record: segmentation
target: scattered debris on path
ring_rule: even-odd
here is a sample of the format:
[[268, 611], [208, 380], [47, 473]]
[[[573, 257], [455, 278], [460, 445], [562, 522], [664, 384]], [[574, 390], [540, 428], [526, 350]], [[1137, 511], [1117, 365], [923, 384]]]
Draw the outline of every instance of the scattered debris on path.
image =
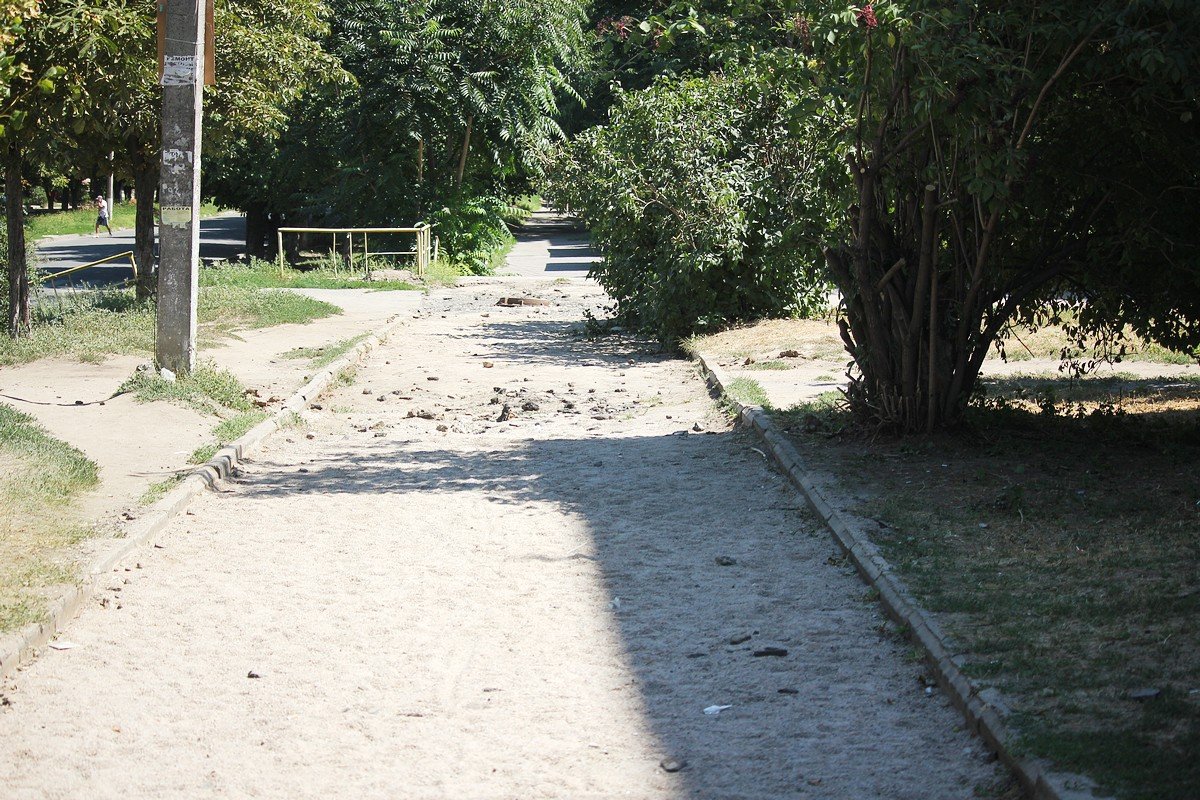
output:
[[579, 341], [570, 327], [608, 302], [593, 285], [579, 282], [536, 286], [558, 302], [480, 318], [491, 300], [462, 289], [431, 296], [421, 316], [359, 368], [355, 385], [341, 387], [304, 415], [304, 433], [272, 438], [246, 472], [177, 520], [121, 596], [124, 608], [89, 606], [70, 631], [80, 648], [47, 654], [22, 673], [0, 713], [0, 782], [15, 796], [360, 796], [538, 798], [636, 797], [646, 800], [821, 798], [960, 800], [996, 780], [996, 769], [941, 694], [924, 695], [904, 646], [877, 633], [884, 621], [819, 524], [717, 408], [689, 365], [629, 336]]

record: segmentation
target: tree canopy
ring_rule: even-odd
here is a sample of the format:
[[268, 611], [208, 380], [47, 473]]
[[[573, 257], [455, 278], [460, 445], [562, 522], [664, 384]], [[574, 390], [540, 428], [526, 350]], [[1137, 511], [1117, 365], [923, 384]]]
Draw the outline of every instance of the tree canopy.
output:
[[[1171, 0], [1102, 0], [1084, 7], [1066, 1], [956, 2], [909, 0], [855, 6], [837, 1], [675, 4], [640, 20], [623, 21], [616, 35], [625, 47], [689, 48], [693, 71], [721, 74], [750, 71], [774, 87], [771, 95], [788, 106], [790, 144], [816, 156], [793, 178], [826, 199], [792, 213], [777, 199], [764, 219], [793, 243], [799, 263], [821, 263], [841, 294], [840, 329], [855, 366], [847, 396], [865, 418], [901, 430], [927, 429], [957, 422], [986, 355], [1016, 322], [1059, 322], [1098, 347], [1098, 355], [1120, 354], [1121, 338], [1128, 329], [1175, 348], [1194, 349], [1200, 342], [1200, 234], [1192, 207], [1200, 181], [1188, 143], [1196, 141], [1197, 83], [1200, 79], [1200, 7]], [[611, 189], [575, 199], [592, 219], [617, 219]], [[640, 184], [640, 165], [628, 162], [615, 178], [628, 188]], [[677, 150], [675, 165], [685, 172], [702, 140]], [[626, 127], [625, 98], [608, 125]], [[673, 85], [682, 96], [694, 90], [685, 79]], [[649, 150], [663, 143], [653, 136], [642, 144]]]
[[[563, 137], [555, 118], [560, 97], [571, 92], [563, 73], [566, 66], [576, 62], [584, 42], [580, 6], [573, 0], [521, 0], [514, 2], [443, 0], [345, 0], [333, 4], [332, 26], [322, 45], [344, 70], [344, 77], [303, 96], [290, 109], [290, 120], [279, 137], [245, 136], [220, 163], [224, 176], [212, 185], [218, 198], [235, 200], [258, 219], [286, 217], [343, 224], [410, 224], [423, 217], [442, 224], [441, 237], [451, 253], [471, 251], [467, 240], [496, 238], [502, 199], [522, 190], [540, 173], [550, 147]], [[257, 219], [250, 249], [265, 248]], [[471, 218], [492, 232], [460, 230]]]
[[[272, 229], [286, 220], [343, 225], [436, 223], [445, 249], [469, 269], [486, 269], [489, 252], [509, 236], [500, 219], [510, 199], [538, 188], [550, 163], [556, 193], [585, 216], [607, 258], [596, 272], [629, 317], [668, 342], [695, 329], [766, 315], [810, 311], [836, 286], [842, 336], [854, 364], [847, 396], [866, 420], [908, 432], [957, 422], [987, 355], [1017, 323], [1059, 324], [1096, 347], [1095, 357], [1118, 357], [1128, 331], [1192, 353], [1200, 343], [1200, 231], [1193, 208], [1200, 181], [1194, 159], [1200, 79], [1200, 6], [1175, 0], [1098, 0], [1084, 7], [1068, 0], [883, 0], [863, 5], [831, 0], [229, 0], [217, 4], [217, 86], [206, 93], [205, 194], [246, 211], [248, 252], [267, 255]], [[153, 60], [153, 5], [146, 0], [11, 0], [0, 9], [0, 70], [7, 185], [58, 170], [80, 177], [113, 163], [138, 186], [138, 253], [150, 258], [152, 199], [158, 166], [158, 95]], [[11, 331], [22, 327], [28, 292], [21, 248], [10, 254]], [[20, 237], [21, 189], [9, 192], [9, 235]]]

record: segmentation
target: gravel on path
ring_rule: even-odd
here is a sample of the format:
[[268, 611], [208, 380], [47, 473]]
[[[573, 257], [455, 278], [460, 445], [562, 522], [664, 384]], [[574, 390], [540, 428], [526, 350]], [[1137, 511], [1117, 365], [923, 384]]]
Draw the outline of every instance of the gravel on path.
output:
[[[0, 691], [0, 794], [7, 798], [343, 797], [352, 798], [897, 798], [960, 800], [999, 780], [996, 769], [939, 692], [923, 689], [920, 666], [885, 628], [879, 609], [794, 492], [717, 409], [691, 366], [629, 338], [579, 339], [584, 309], [599, 310], [607, 300], [589, 283], [491, 284], [443, 292], [299, 427], [279, 433], [236, 480], [197, 502], [154, 549], [112, 576], [107, 592], [66, 632], [72, 648], [49, 651]], [[496, 299], [528, 292], [553, 302], [550, 306], [494, 307]]]

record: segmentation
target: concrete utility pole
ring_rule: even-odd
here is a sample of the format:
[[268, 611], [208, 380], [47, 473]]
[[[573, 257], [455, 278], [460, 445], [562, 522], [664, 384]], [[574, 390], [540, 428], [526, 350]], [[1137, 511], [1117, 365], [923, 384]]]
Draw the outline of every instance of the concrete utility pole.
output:
[[162, 128], [162, 157], [159, 193], [161, 216], [159, 231], [160, 254], [158, 279], [156, 364], [179, 375], [190, 373], [195, 365], [197, 322], [202, 97], [204, 72], [205, 10], [203, 0], [159, 0], [163, 45], [162, 85], [163, 89]]

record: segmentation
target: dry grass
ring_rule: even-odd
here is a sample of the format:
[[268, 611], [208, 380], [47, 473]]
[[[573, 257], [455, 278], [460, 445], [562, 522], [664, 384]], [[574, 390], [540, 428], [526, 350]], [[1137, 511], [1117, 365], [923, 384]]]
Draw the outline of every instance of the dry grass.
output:
[[[967, 669], [977, 683], [1000, 690], [1012, 707], [1021, 747], [1068, 770], [1085, 773], [1126, 800], [1195, 800], [1200, 778], [1200, 593], [1200, 373], [1191, 357], [1139, 342], [1118, 373], [1072, 379], [1054, 370], [1068, 339], [1060, 329], [1022, 330], [1005, 348], [1011, 365], [989, 360], [984, 373], [1010, 373], [1023, 364], [1046, 373], [986, 378], [963, 431], [932, 438], [889, 439], [858, 432], [836, 393], [813, 394], [820, 380], [841, 374], [846, 357], [832, 322], [779, 319], [693, 340], [688, 347], [724, 363], [735, 380], [771, 375], [766, 391], [780, 408], [798, 397], [817, 397], [777, 416], [811, 468], [830, 476], [848, 510], [867, 521], [868, 530], [923, 605], [937, 616], [967, 659]], [[1158, 689], [1157, 697], [1139, 703], [1129, 693], [1138, 688]], [[779, 355], [790, 349], [817, 363]], [[794, 366], [791, 372], [753, 372]]]
[[782, 351], [797, 350], [802, 358], [822, 360], [844, 360], [844, 347], [832, 322], [824, 320], [789, 319], [785, 320], [768, 320], [691, 340], [685, 343], [685, 351], [694, 352], [698, 347], [719, 361], [740, 360], [752, 358], [758, 361], [777, 357]]
[[[1060, 359], [1065, 354], [1071, 358], [1086, 360], [1091, 354], [1091, 348], [1080, 348], [1075, 345], [1060, 326], [1049, 326], [1035, 330], [1018, 325], [1003, 347], [1009, 361], [1022, 361], [1034, 359]], [[1128, 353], [1123, 359], [1127, 361], [1167, 364], [1181, 364], [1196, 363], [1196, 358], [1186, 353], [1170, 350], [1136, 336], [1132, 331], [1126, 331]]]
[[50, 587], [74, 580], [72, 567], [64, 555], [68, 548], [91, 534], [73, 511], [74, 497], [97, 482], [96, 467], [82, 453], [49, 436], [31, 418], [4, 405], [0, 405], [0, 634], [42, 618], [44, 614], [43, 602]]
[[[1000, 689], [1010, 700], [1022, 746], [1071, 770], [1089, 774], [1123, 799], [1192, 800], [1200, 778], [1200, 652], [1196, 623], [1200, 614], [1200, 380], [1142, 380], [1120, 375], [1108, 379], [1014, 378], [989, 382], [989, 400], [971, 412], [969, 429], [955, 436], [893, 440], [833, 432], [849, 422], [836, 408], [800, 409], [781, 417], [810, 466], [836, 477], [842, 496], [860, 496], [849, 510], [876, 523], [873, 536], [925, 607], [934, 612], [969, 659], [967, 669], [977, 682]], [[824, 421], [824, 430], [805, 435], [801, 421], [812, 413]], [[1129, 695], [1138, 688], [1158, 689], [1158, 697], [1141, 703]]]
[[[802, 358], [845, 362], [845, 349], [832, 319], [785, 319], [764, 321], [697, 338], [685, 343], [685, 349], [693, 353], [697, 347], [721, 361], [752, 359], [760, 362], [777, 357], [781, 351], [797, 350]], [[1072, 357], [1084, 357], [1089, 354], [1070, 347], [1069, 339], [1060, 327], [1050, 326], [1035, 331], [1019, 326], [1003, 348], [1008, 360], [1016, 362], [1034, 359], [1059, 360], [1065, 348]], [[1196, 358], [1184, 353], [1169, 350], [1140, 339], [1129, 333], [1129, 349], [1124, 361], [1179, 365], [1196, 363]]]

